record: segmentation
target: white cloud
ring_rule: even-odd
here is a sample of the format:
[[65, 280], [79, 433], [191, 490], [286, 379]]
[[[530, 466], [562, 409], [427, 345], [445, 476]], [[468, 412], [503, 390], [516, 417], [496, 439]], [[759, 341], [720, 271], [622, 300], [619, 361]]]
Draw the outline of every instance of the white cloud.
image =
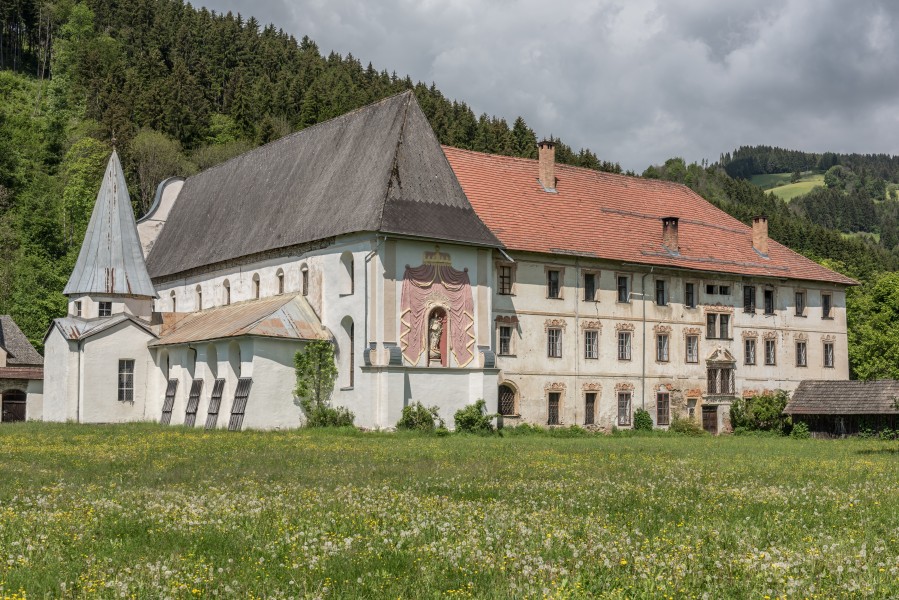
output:
[[233, 10], [315, 40], [323, 52], [351, 53], [365, 63], [436, 84], [447, 97], [466, 101], [476, 111], [504, 117], [510, 122], [519, 114], [541, 135], [555, 134], [576, 148], [584, 146], [637, 172], [676, 154], [690, 160], [711, 159], [739, 145], [764, 143], [799, 149], [899, 153], [899, 136], [895, 135], [899, 102], [899, 6], [887, 0], [855, 4], [847, 1], [761, 0], [756, 2], [724, 3], [712, 0], [582, 0], [552, 3], [545, 0], [473, 0], [293, 1], [206, 0], [208, 9]]

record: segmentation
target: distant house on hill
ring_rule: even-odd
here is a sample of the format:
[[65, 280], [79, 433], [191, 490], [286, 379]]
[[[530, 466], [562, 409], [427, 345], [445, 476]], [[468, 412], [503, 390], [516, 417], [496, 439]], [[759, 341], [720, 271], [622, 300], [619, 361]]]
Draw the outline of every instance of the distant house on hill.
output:
[[806, 422], [812, 434], [822, 437], [858, 434], [861, 430], [897, 429], [899, 410], [895, 407], [899, 394], [899, 380], [854, 381], [806, 380], [797, 387], [784, 411], [792, 417], [794, 422]]
[[0, 315], [0, 393], [2, 393], [2, 410], [0, 410], [0, 422], [23, 421], [27, 419], [42, 419], [43, 359], [9, 315]]

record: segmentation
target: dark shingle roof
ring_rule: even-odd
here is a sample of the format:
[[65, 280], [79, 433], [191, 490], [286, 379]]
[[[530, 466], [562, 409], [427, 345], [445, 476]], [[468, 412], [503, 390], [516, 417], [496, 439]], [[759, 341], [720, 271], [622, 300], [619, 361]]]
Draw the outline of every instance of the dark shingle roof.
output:
[[790, 414], [833, 414], [837, 415], [858, 414], [899, 414], [899, 410], [892, 406], [899, 396], [899, 380], [851, 381], [807, 380], [800, 383], [783, 412]]
[[20, 366], [43, 365], [43, 357], [38, 353], [18, 326], [10, 315], [0, 315], [0, 344], [7, 353], [7, 364], [10, 366]]
[[274, 141], [187, 179], [146, 263], [152, 277], [162, 277], [233, 259], [349, 233], [366, 231], [398, 234], [496, 247], [502, 245], [472, 209], [412, 92], [406, 92]]

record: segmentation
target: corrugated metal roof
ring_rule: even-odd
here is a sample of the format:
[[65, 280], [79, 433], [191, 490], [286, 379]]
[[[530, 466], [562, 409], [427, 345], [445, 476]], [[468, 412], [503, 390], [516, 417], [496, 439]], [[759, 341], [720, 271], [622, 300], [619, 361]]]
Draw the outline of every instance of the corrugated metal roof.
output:
[[63, 293], [67, 295], [91, 294], [156, 297], [156, 293], [149, 276], [144, 260], [122, 167], [117, 152], [113, 149], [75, 267]]
[[807, 380], [800, 383], [794, 392], [784, 411], [787, 414], [824, 414], [837, 415], [860, 414], [899, 414], [899, 410], [893, 406], [899, 397], [899, 380], [850, 381]]
[[472, 209], [443, 153], [435, 135], [411, 92], [406, 92], [284, 137], [188, 178], [146, 262], [154, 279], [237, 258], [356, 232], [382, 232], [495, 247], [502, 245]]
[[66, 339], [73, 340], [85, 339], [115, 326], [122, 322], [129, 321], [142, 328], [152, 335], [156, 335], [152, 330], [150, 324], [131, 315], [123, 313], [118, 313], [108, 317], [87, 320], [74, 317], [68, 317], [58, 318], [53, 321], [53, 327], [57, 328]]
[[252, 300], [192, 313], [165, 313], [159, 339], [149, 345], [157, 346], [205, 341], [241, 336], [256, 336], [303, 340], [330, 339], [329, 335], [307, 300], [301, 295], [281, 295], [258, 300]]
[[14, 321], [10, 315], [0, 315], [0, 345], [7, 351], [7, 364], [11, 366], [20, 366], [43, 365], [43, 358], [32, 345], [25, 335]]

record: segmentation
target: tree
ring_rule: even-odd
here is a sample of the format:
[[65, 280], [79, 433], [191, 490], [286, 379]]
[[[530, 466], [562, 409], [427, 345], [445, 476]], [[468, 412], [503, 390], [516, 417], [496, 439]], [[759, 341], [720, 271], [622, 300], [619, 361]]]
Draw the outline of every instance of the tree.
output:
[[884, 273], [850, 292], [847, 299], [848, 327], [850, 370], [854, 377], [864, 380], [886, 378], [899, 379], [899, 273]]
[[297, 383], [295, 391], [295, 402], [302, 410], [306, 418], [306, 423], [308, 427], [352, 426], [354, 414], [344, 408], [335, 408], [330, 406], [330, 400], [338, 372], [335, 362], [333, 345], [328, 340], [316, 340], [307, 343], [306, 347], [295, 354], [295, 368]]
[[160, 182], [169, 177], [190, 175], [196, 170], [195, 166], [188, 161], [182, 152], [180, 143], [162, 133], [145, 128], [140, 131], [132, 140], [129, 151], [130, 161], [138, 180], [139, 192], [138, 211], [141, 216], [148, 211], [154, 198], [156, 188]]

